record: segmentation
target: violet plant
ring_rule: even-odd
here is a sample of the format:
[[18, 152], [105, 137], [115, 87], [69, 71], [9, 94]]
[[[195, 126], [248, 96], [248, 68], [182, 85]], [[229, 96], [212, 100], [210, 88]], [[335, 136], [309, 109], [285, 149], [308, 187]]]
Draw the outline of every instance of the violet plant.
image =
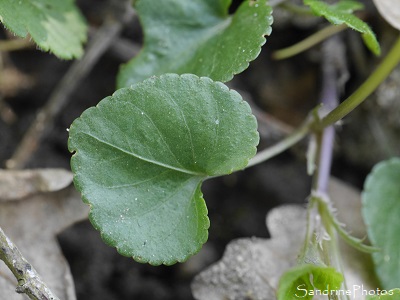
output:
[[[355, 92], [338, 105], [336, 88], [337, 72], [331, 65], [324, 66], [323, 105], [310, 112], [309, 118], [289, 136], [270, 148], [255, 152], [259, 141], [256, 118], [252, 114], [249, 106], [238, 93], [230, 89], [224, 84], [246, 68], [259, 54], [267, 36], [272, 32], [273, 6], [285, 1], [245, 0], [231, 16], [228, 12], [231, 0], [136, 0], [133, 4], [142, 24], [145, 40], [141, 53], [121, 68], [117, 80], [118, 90], [111, 96], [100, 101], [98, 105], [85, 111], [70, 127], [68, 147], [72, 155], [71, 164], [76, 188], [81, 192], [83, 201], [90, 206], [89, 219], [107, 244], [116, 248], [118, 252], [139, 262], [155, 265], [183, 262], [196, 253], [207, 240], [209, 225], [206, 205], [201, 192], [201, 184], [206, 180], [259, 164], [289, 148], [307, 136], [312, 136], [315, 151], [309, 158], [310, 171], [313, 175], [313, 184], [308, 207], [308, 227], [298, 266], [286, 272], [282, 277], [277, 295], [277, 299], [292, 299], [298, 284], [304, 284], [310, 289], [329, 287], [333, 290], [341, 289], [344, 280], [341, 270], [337, 235], [361, 251], [372, 253], [379, 278], [384, 288], [391, 290], [400, 286], [399, 245], [395, 240], [400, 231], [400, 224], [382, 225], [382, 218], [398, 216], [400, 192], [398, 186], [400, 168], [399, 159], [395, 158], [376, 167], [366, 182], [363, 211], [372, 245], [368, 246], [345, 231], [337, 220], [327, 194], [334, 135], [334, 125], [362, 103], [390, 73], [400, 61], [400, 37], [377, 68]], [[79, 57], [82, 53], [81, 43], [85, 40], [84, 24], [72, 1], [60, 1], [53, 3], [42, 0], [29, 1], [4, 1], [0, 5], [1, 22], [18, 36], [30, 35], [40, 48], [50, 51], [63, 58]], [[377, 39], [369, 26], [353, 14], [364, 7], [358, 1], [342, 0], [332, 5], [319, 0], [304, 0], [304, 9], [342, 28], [349, 27], [361, 33], [366, 46], [377, 56], [381, 51]], [[66, 45], [57, 40], [54, 34], [57, 28], [67, 31]], [[376, 201], [386, 201], [381, 212], [376, 210]], [[400, 294], [396, 291], [389, 295], [392, 300]], [[58, 19], [66, 20], [65, 24], [53, 24]], [[65, 18], [53, 17], [65, 13]]]

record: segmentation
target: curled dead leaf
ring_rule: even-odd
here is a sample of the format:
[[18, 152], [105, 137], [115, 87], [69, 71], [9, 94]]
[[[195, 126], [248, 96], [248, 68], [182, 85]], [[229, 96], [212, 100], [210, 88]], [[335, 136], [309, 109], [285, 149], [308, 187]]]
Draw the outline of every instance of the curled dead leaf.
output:
[[0, 170], [0, 202], [2, 201], [19, 200], [28, 196], [43, 192], [52, 192], [60, 190], [71, 184], [73, 177], [71, 172], [63, 169], [36, 169], [34, 170]]
[[[4, 170], [0, 171], [0, 226], [21, 252], [24, 257], [29, 261], [52, 291], [61, 299], [70, 300], [76, 300], [73, 279], [67, 262], [62, 253], [56, 236], [66, 228], [79, 221], [87, 218], [88, 208], [82, 202], [79, 194], [71, 184], [72, 175], [68, 170], [54, 169], [44, 169], [40, 170], [8, 171]], [[16, 294], [15, 289], [17, 282], [10, 270], [4, 264], [0, 262], [0, 300], [21, 300], [26, 299], [26, 295]]]

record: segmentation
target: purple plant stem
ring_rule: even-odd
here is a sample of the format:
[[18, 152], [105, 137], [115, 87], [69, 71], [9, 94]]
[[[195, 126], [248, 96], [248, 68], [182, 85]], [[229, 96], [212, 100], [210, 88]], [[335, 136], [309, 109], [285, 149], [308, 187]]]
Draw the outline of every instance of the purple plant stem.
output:
[[[324, 112], [328, 112], [334, 109], [338, 104], [338, 89], [337, 84], [338, 74], [333, 51], [331, 51], [337, 47], [332, 47], [332, 43], [338, 42], [337, 38], [333, 38], [324, 43], [322, 65], [322, 83], [321, 98]], [[317, 182], [317, 193], [327, 194], [328, 189], [332, 159], [335, 134], [334, 126], [329, 126], [322, 131], [322, 138], [319, 156], [319, 166]]]

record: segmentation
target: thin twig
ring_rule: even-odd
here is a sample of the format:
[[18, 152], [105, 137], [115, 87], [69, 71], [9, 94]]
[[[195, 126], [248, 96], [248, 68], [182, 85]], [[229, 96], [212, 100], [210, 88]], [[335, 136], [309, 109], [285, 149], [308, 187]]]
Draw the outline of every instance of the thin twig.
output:
[[269, 5], [273, 6], [271, 7], [275, 7], [279, 5], [280, 5], [286, 1], [288, 0], [271, 0], [270, 2], [269, 0]]
[[256, 118], [258, 123], [258, 130], [261, 138], [272, 142], [281, 139], [286, 136], [293, 132], [294, 128], [292, 126], [285, 123], [274, 116], [263, 110], [257, 105], [249, 94], [244, 91], [235, 89], [243, 96], [243, 98], [250, 106], [253, 114]]
[[108, 50], [109, 53], [117, 58], [123, 62], [125, 62], [129, 60], [140, 52], [141, 48], [141, 45], [130, 40], [125, 38], [118, 37], [113, 42]]
[[38, 147], [43, 136], [52, 127], [54, 118], [65, 106], [70, 95], [74, 91], [81, 81], [91, 70], [105, 51], [112, 45], [114, 40], [121, 32], [123, 25], [132, 14], [122, 19], [112, 18], [105, 22], [97, 32], [88, 46], [85, 54], [81, 60], [75, 61], [50, 96], [48, 101], [44, 107], [37, 113], [36, 118], [24, 136], [18, 147], [11, 158], [6, 163], [6, 167], [10, 169], [20, 169], [24, 167], [34, 152]]
[[34, 45], [30, 39], [29, 38], [25, 38], [23, 39], [13, 39], [0, 41], [0, 51], [15, 51], [33, 47]]
[[19, 169], [23, 168], [33, 153], [38, 148], [41, 139], [44, 134], [52, 125], [54, 118], [62, 109], [66, 104], [69, 97], [76, 88], [80, 82], [90, 71], [104, 52], [112, 42], [114, 37], [120, 32], [121, 28], [119, 22], [108, 24], [104, 24], [95, 35], [84, 56], [81, 60], [74, 62], [68, 71], [53, 91], [46, 105], [37, 113], [36, 118], [24, 136], [18, 147], [11, 158], [6, 163], [6, 167], [10, 169]]
[[30, 299], [37, 300], [59, 300], [58, 296], [55, 296], [43, 281], [35, 269], [31, 265], [22, 255], [21, 253], [11, 240], [5, 235], [4, 231], [0, 228], [0, 257], [15, 276], [18, 282], [16, 290], [17, 293], [25, 293]]

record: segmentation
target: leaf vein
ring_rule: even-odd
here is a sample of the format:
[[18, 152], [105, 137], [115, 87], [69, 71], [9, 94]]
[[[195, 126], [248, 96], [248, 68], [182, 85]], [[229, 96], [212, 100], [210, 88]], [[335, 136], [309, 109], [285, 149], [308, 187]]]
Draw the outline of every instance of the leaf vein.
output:
[[[124, 103], [131, 105], [137, 109], [149, 120], [156, 130], [160, 139], [161, 139], [165, 146], [176, 161], [176, 163], [182, 166], [175, 154], [171, 149], [169, 145], [164, 138], [164, 137], [157, 125], [156, 125], [151, 117], [144, 111], [139, 107], [133, 103], [131, 102], [124, 101]], [[131, 149], [131, 147], [129, 141], [128, 142], [128, 143]], [[131, 151], [133, 152], [132, 149]]]
[[193, 140], [190, 128], [188, 125], [184, 111], [182, 109], [176, 102], [170, 94], [160, 89], [157, 89], [159, 92], [166, 96], [168, 95], [168, 97], [165, 97], [165, 99], [173, 103], [176, 108], [180, 111], [183, 122], [189, 136], [190, 143], [193, 161], [196, 163], [195, 152], [194, 147]]
[[162, 172], [158, 174], [157, 175], [150, 178], [148, 178], [144, 180], [133, 183], [124, 184], [113, 186], [102, 186], [108, 189], [114, 189], [130, 187], [134, 187], [144, 183], [149, 182], [157, 178], [162, 176], [169, 171], [168, 170], [163, 172]]
[[130, 152], [125, 149], [119, 147], [97, 137], [91, 134], [86, 132], [82, 132], [82, 134], [86, 135], [105, 145], [109, 146], [124, 153], [132, 156], [143, 161], [163, 167], [168, 169], [177, 171], [183, 173], [198, 176], [204, 176], [205, 174], [198, 173], [193, 171], [182, 168], [175, 167], [167, 164], [150, 159], [137, 154], [133, 152]]

